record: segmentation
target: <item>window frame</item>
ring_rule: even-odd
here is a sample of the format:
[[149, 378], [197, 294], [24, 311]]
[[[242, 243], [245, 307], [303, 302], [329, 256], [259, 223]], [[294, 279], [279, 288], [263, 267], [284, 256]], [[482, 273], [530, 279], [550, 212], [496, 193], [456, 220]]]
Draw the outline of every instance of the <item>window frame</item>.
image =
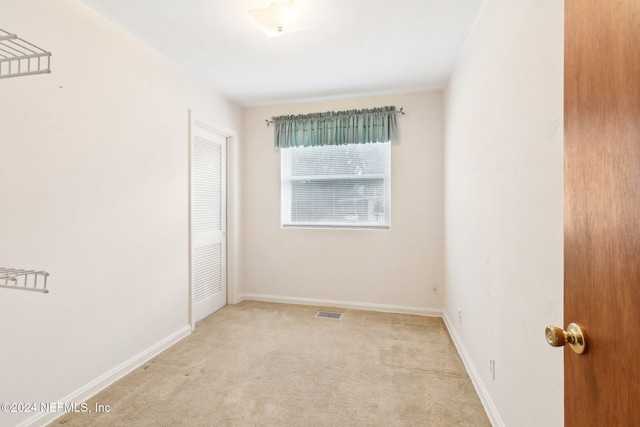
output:
[[[285, 178], [284, 171], [285, 153], [281, 150], [299, 150], [311, 148], [320, 149], [327, 147], [336, 147], [338, 146], [301, 147], [280, 149], [280, 226], [284, 229], [321, 229], [364, 230], [389, 230], [391, 226], [391, 142], [380, 142], [382, 143], [351, 144], [355, 146], [377, 144], [386, 144], [385, 171], [381, 173], [361, 174], [342, 174], [320, 175], [290, 176]], [[358, 222], [324, 221], [292, 221], [291, 207], [293, 194], [292, 183], [296, 181], [333, 181], [342, 182], [350, 180], [369, 180], [382, 180], [382, 185], [386, 194], [383, 198], [385, 205], [382, 210], [386, 213], [387, 222], [367, 221]], [[290, 208], [285, 213], [285, 200]]]

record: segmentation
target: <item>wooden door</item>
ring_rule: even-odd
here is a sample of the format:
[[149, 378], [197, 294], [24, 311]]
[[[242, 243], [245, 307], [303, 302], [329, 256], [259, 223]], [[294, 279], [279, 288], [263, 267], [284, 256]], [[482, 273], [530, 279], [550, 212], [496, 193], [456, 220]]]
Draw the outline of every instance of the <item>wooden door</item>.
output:
[[640, 426], [640, 0], [565, 0], [565, 139], [564, 143], [565, 167], [565, 286], [564, 301], [565, 325], [575, 321], [585, 328], [587, 339], [587, 352], [580, 356], [565, 347], [565, 426]]
[[191, 251], [190, 255], [191, 265], [192, 325], [223, 307], [227, 304], [226, 262], [226, 136], [218, 131], [214, 123], [201, 116], [192, 113], [191, 128], [191, 199], [190, 206], [191, 214], [190, 229]]

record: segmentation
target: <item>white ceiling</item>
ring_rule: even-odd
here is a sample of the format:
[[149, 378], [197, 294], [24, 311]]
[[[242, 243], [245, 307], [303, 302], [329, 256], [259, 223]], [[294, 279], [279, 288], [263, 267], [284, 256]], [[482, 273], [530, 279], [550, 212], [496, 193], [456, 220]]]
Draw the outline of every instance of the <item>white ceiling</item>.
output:
[[250, 8], [267, 7], [273, 0], [81, 0], [87, 5], [178, 64], [224, 96], [246, 106], [328, 98], [443, 88], [452, 70], [459, 52], [471, 29], [483, 0], [299, 0], [295, 1], [309, 30], [267, 39], [248, 12]]

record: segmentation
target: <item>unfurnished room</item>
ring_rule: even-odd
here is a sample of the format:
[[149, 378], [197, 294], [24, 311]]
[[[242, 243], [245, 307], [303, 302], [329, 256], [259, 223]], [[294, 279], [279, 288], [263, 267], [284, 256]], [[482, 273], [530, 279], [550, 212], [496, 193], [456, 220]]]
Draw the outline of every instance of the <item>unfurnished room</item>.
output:
[[0, 426], [477, 426], [540, 427], [629, 426], [639, 424], [640, 269], [640, 3], [635, 0], [345, 0], [0, 0]]

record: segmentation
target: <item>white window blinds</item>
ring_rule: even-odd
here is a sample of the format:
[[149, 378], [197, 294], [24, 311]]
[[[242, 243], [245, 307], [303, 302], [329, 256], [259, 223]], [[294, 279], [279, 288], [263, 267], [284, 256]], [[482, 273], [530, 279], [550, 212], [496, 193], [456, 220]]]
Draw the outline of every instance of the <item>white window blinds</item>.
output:
[[281, 149], [281, 218], [283, 227], [349, 227], [390, 228], [390, 142], [378, 143], [339, 145], [329, 145], [314, 147]]

